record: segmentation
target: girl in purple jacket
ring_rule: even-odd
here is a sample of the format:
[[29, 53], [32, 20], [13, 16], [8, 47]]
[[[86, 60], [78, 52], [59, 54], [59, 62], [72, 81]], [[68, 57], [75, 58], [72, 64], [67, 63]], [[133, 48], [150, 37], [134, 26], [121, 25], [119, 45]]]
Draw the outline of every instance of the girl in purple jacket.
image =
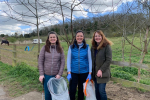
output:
[[50, 32], [48, 36], [46, 41], [46, 45], [42, 47], [41, 51], [40, 51], [38, 63], [39, 67], [39, 74], [40, 72], [39, 80], [41, 83], [44, 82], [44, 88], [45, 96], [45, 100], [52, 100], [51, 97], [50, 93], [47, 86], [47, 83], [50, 78], [55, 77], [59, 79], [62, 76], [65, 64], [65, 59], [62, 47], [61, 47], [58, 37], [55, 32], [51, 31], [53, 32]]

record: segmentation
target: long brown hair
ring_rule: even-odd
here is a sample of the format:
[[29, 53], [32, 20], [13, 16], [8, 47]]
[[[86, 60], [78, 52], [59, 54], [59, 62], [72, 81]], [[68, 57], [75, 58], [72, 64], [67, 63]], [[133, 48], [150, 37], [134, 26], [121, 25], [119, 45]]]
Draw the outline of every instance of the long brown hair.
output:
[[[101, 30], [98, 30], [94, 32], [92, 39], [92, 46], [93, 48], [98, 50], [104, 47], [109, 44], [109, 45], [113, 45], [113, 42], [112, 42], [106, 38], [104, 34]], [[95, 40], [95, 35], [97, 32], [100, 36], [101, 34], [102, 39], [99, 45], [97, 47], [97, 42]]]
[[45, 50], [46, 51], [50, 53], [50, 48], [51, 44], [49, 40], [50, 33], [51, 34], [55, 34], [57, 38], [56, 45], [56, 49], [58, 53], [62, 53], [62, 48], [60, 44], [59, 39], [56, 32], [52, 31], [48, 33], [48, 36], [46, 41]]

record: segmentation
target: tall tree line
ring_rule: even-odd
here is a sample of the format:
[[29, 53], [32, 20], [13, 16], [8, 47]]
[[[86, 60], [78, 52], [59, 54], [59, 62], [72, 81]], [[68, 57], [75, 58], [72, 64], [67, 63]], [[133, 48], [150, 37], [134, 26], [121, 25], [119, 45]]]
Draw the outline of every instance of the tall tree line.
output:
[[[136, 26], [140, 28], [137, 29], [137, 31], [144, 29], [142, 28], [146, 28], [146, 25], [140, 23], [147, 21], [145, 20], [147, 20], [143, 13], [129, 14], [128, 13], [125, 17], [123, 14], [117, 13], [115, 14], [109, 14], [101, 16], [96, 17], [84, 18], [79, 18], [74, 21], [73, 22], [73, 30], [74, 34], [77, 30], [82, 30], [87, 34], [93, 33], [96, 30], [103, 30], [106, 36], [114, 37], [121, 36], [122, 36], [123, 20], [126, 19], [126, 33], [129, 34], [133, 34], [132, 31], [134, 28], [133, 21], [137, 18], [136, 22], [134, 22], [134, 24], [136, 23]], [[61, 24], [58, 24], [41, 28], [39, 34], [41, 36], [45, 36], [50, 31], [55, 31], [59, 34], [63, 35], [63, 28], [67, 34], [70, 34], [71, 32], [71, 26], [70, 22], [65, 22], [64, 25], [60, 23]], [[32, 36], [37, 35], [35, 34], [36, 30], [35, 30], [29, 34]]]

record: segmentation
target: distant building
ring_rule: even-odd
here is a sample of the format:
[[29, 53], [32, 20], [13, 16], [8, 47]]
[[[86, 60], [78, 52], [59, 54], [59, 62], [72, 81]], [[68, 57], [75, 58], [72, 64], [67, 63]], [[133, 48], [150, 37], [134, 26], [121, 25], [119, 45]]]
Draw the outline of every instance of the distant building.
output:
[[[33, 42], [31, 43], [37, 44], [38, 43], [38, 39], [33, 39]], [[40, 43], [42, 43], [42, 40], [40, 38]]]

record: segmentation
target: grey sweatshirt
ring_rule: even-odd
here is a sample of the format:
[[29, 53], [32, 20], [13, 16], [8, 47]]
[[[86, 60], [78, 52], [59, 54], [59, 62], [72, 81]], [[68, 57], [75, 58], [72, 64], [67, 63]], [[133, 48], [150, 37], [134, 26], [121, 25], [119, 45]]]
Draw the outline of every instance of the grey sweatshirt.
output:
[[39, 71], [40, 75], [45, 75], [43, 74], [50, 75], [57, 75], [57, 74], [61, 76], [62, 76], [65, 64], [65, 61], [64, 52], [60, 53], [59, 54], [56, 50], [56, 46], [52, 45], [54, 46], [50, 46], [50, 51], [51, 53], [45, 51], [45, 46], [43, 46], [40, 52], [38, 61]]

